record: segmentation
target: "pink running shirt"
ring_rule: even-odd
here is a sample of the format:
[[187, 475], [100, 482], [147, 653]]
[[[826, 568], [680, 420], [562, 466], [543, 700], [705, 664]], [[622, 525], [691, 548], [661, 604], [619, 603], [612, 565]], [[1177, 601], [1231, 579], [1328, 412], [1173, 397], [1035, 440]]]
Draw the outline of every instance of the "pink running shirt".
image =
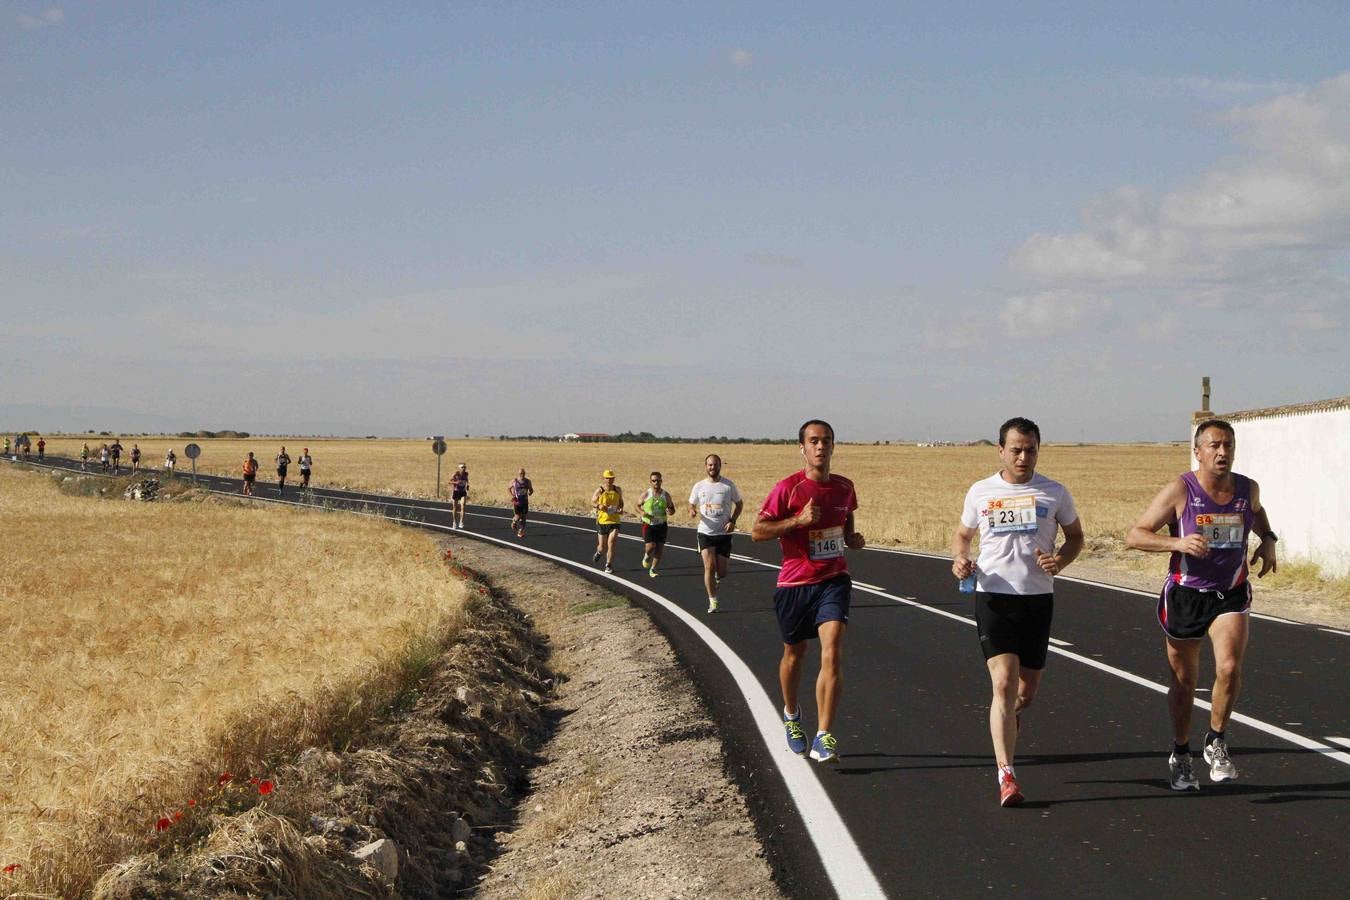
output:
[[844, 553], [844, 526], [850, 514], [858, 507], [853, 483], [845, 477], [831, 474], [827, 482], [818, 482], [808, 479], [804, 471], [799, 471], [777, 483], [766, 498], [759, 514], [760, 519], [780, 520], [797, 515], [812, 498], [821, 510], [821, 517], [814, 526], [794, 529], [779, 539], [783, 561], [777, 581], [779, 587], [813, 584], [847, 573], [847, 563]]

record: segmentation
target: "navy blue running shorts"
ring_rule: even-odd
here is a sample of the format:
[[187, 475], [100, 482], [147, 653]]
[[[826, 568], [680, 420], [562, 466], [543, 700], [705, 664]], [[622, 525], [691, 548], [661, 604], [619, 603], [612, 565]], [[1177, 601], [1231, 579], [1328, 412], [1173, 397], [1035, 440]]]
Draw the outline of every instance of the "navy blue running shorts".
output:
[[819, 624], [831, 621], [847, 623], [851, 599], [851, 577], [847, 574], [841, 574], [823, 582], [805, 585], [779, 587], [774, 594], [775, 613], [785, 645], [817, 638]]

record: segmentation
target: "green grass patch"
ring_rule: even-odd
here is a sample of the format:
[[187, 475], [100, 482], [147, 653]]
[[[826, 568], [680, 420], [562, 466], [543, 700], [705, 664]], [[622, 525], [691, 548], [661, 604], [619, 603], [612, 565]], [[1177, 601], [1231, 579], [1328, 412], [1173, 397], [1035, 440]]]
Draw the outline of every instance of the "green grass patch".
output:
[[629, 600], [616, 595], [606, 595], [597, 599], [583, 602], [569, 607], [569, 614], [578, 616], [601, 610], [629, 606]]

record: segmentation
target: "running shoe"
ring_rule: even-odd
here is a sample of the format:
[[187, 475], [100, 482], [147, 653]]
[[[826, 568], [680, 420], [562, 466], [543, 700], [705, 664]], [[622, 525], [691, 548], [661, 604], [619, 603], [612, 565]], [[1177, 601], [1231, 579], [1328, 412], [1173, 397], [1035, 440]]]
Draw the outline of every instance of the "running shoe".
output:
[[1012, 807], [1021, 805], [1024, 800], [1024, 796], [1020, 790], [1015, 778], [1011, 772], [1003, 772], [1000, 778], [999, 787], [1000, 807]]
[[1175, 791], [1198, 791], [1200, 787], [1199, 782], [1193, 772], [1192, 761], [1190, 753], [1180, 754], [1173, 752], [1169, 757], [1169, 765], [1170, 787]]
[[810, 757], [821, 763], [838, 763], [837, 741], [830, 732], [822, 732], [815, 737], [810, 750]]
[[806, 756], [809, 747], [804, 730], [799, 719], [789, 719], [785, 718], [784, 723], [788, 748], [793, 753], [800, 756]]
[[613, 570], [611, 566], [607, 565], [606, 565], [603, 571], [607, 574], [612, 574]]
[[650, 557], [645, 554], [642, 558], [641, 565], [643, 569], [648, 569], [651, 563]]
[[602, 561], [602, 552], [596, 552], [593, 556], [593, 563], [598, 564]]
[[649, 570], [649, 577], [654, 579], [658, 577], [658, 572], [654, 567]]
[[708, 609], [707, 611], [709, 614], [716, 613], [719, 608], [717, 598], [708, 598]]
[[1203, 752], [1204, 761], [1210, 766], [1210, 777], [1213, 782], [1222, 782], [1237, 779], [1238, 773], [1235, 765], [1231, 760], [1225, 739], [1216, 739], [1205, 746]]

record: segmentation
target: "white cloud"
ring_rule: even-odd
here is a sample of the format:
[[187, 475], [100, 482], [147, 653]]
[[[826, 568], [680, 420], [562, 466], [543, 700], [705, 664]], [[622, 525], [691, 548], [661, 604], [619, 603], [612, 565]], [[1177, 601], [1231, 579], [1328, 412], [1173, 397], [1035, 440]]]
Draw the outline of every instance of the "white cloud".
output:
[[1280, 94], [1299, 90], [1302, 86], [1295, 82], [1274, 80], [1268, 81], [1257, 81], [1242, 79], [1229, 79], [1191, 76], [1168, 79], [1162, 79], [1160, 83], [1165, 86], [1178, 88], [1200, 96], [1232, 99], [1241, 96]]
[[742, 48], [736, 48], [729, 52], [729, 60], [734, 67], [741, 68], [747, 68], [753, 63], [753, 56], [751, 52]]
[[1066, 334], [1097, 323], [1112, 307], [1111, 298], [1100, 295], [1063, 290], [1054, 290], [1031, 295], [1012, 296], [1005, 300], [998, 317], [1005, 333], [1014, 337], [1042, 337]]
[[[1133, 187], [1124, 187], [1083, 211], [1083, 230], [1065, 234], [1034, 234], [1011, 257], [1012, 268], [1051, 284], [1178, 285], [1187, 282], [1232, 282], [1254, 265], [1252, 254], [1274, 254], [1274, 266], [1304, 266], [1350, 244], [1350, 73], [1344, 73], [1315, 87], [1227, 111], [1217, 121], [1231, 128], [1243, 152], [1155, 201]], [[1307, 254], [1284, 254], [1290, 250], [1312, 251], [1312, 261]]]
[[17, 21], [20, 26], [27, 29], [39, 29], [51, 26], [55, 27], [64, 24], [65, 16], [64, 11], [59, 8], [49, 8], [37, 15], [21, 14], [17, 17]]

